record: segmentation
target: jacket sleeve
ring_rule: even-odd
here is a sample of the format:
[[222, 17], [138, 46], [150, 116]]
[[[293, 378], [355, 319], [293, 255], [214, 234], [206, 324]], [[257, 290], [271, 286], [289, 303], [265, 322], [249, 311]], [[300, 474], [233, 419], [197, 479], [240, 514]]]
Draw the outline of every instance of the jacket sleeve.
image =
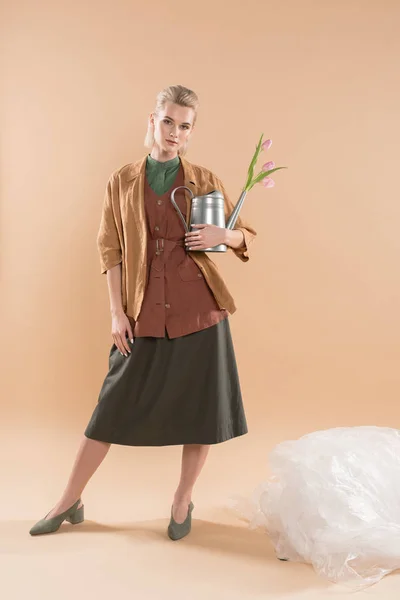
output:
[[[249, 250], [250, 246], [257, 234], [254, 228], [245, 220], [241, 216], [241, 210], [235, 224], [234, 229], [242, 231], [244, 238], [244, 245], [239, 248], [235, 248], [228, 246], [234, 253], [239, 258], [246, 263], [250, 259]], [[234, 205], [230, 199], [222, 182], [218, 177], [215, 177], [215, 188], [221, 191], [224, 197], [225, 220], [227, 221], [234, 208]]]
[[120, 213], [119, 200], [119, 185], [117, 176], [112, 174], [107, 184], [103, 205], [100, 225], [97, 237], [97, 246], [100, 258], [101, 274], [105, 273], [113, 267], [122, 262], [122, 253], [118, 229], [118, 225]]

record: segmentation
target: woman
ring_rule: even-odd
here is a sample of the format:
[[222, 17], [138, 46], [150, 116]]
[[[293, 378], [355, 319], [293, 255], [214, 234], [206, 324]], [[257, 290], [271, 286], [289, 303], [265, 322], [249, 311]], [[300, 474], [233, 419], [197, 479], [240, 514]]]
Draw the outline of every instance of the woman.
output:
[[[56, 531], [65, 519], [74, 524], [84, 520], [81, 494], [113, 443], [135, 446], [183, 445], [181, 477], [174, 496], [168, 533], [170, 539], [178, 539], [190, 532], [193, 488], [207, 457], [210, 446], [247, 433], [247, 427], [228, 318], [237, 308], [214, 262], [201, 250], [225, 243], [243, 261], [249, 260], [248, 247], [257, 232], [240, 217], [236, 220], [239, 228], [230, 230], [213, 225], [201, 224], [188, 234], [170, 200], [172, 190], [184, 184], [199, 196], [218, 188], [224, 195], [226, 217], [234, 208], [220, 180], [210, 171], [183, 158], [195, 127], [199, 99], [193, 91], [179, 85], [169, 87], [158, 94], [155, 111], [150, 114], [145, 144], [152, 152], [138, 162], [126, 165], [113, 173], [108, 182], [97, 241], [102, 274], [106, 273], [109, 292], [113, 343], [109, 356], [109, 371], [104, 381], [97, 404], [87, 426], [65, 491], [53, 509], [30, 530], [31, 536]], [[191, 201], [181, 188], [174, 198], [189, 225]]]

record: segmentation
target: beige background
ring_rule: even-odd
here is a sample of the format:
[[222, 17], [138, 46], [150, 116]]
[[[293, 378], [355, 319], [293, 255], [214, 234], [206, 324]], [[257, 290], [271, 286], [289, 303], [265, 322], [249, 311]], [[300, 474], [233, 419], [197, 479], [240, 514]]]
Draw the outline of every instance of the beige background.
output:
[[[29, 584], [30, 598], [67, 597], [76, 590], [78, 575], [80, 589], [100, 597], [131, 597], [132, 588], [151, 598], [250, 598], [255, 597], [326, 598], [332, 586], [317, 579], [311, 567], [278, 562], [266, 537], [250, 531], [225, 508], [231, 493], [248, 494], [267, 474], [267, 455], [276, 443], [319, 429], [355, 425], [399, 426], [400, 244], [399, 230], [398, 163], [400, 86], [398, 76], [400, 6], [395, 0], [247, 2], [103, 2], [5, 2], [3, 13], [3, 79], [1, 107], [1, 305], [2, 355], [1, 426], [2, 508], [4, 555], [12, 598], [25, 597], [24, 586]], [[181, 447], [137, 448], [114, 446], [84, 492], [87, 522], [71, 535], [30, 538], [28, 528], [51, 509], [64, 488], [80, 437], [93, 410], [107, 367], [111, 327], [106, 280], [100, 273], [96, 241], [105, 184], [112, 170], [143, 157], [147, 118], [159, 89], [178, 82], [197, 91], [202, 106], [187, 158], [210, 168], [223, 180], [233, 201], [239, 196], [253, 150], [261, 132], [274, 141], [265, 159], [290, 167], [275, 174], [275, 189], [253, 188], [242, 211], [258, 232], [248, 264], [242, 263], [232, 254], [215, 257], [239, 307], [231, 322], [250, 434], [213, 448], [195, 490], [194, 528], [190, 537], [174, 546], [165, 536], [171, 502], [179, 474]], [[369, 593], [386, 597], [399, 585], [398, 576], [387, 577]], [[118, 533], [107, 530], [111, 522], [125, 525]], [[45, 565], [49, 574], [45, 588], [42, 582]], [[26, 577], [11, 578], [11, 573], [25, 571]], [[65, 572], [61, 589], [57, 577]]]

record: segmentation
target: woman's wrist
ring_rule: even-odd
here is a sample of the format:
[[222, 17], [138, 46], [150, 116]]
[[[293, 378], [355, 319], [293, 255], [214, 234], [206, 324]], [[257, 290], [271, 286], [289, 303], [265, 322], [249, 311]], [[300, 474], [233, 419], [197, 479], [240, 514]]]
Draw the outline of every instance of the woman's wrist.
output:
[[225, 244], [233, 248], [239, 248], [245, 245], [245, 240], [243, 232], [239, 229], [233, 229], [233, 230], [225, 228]]

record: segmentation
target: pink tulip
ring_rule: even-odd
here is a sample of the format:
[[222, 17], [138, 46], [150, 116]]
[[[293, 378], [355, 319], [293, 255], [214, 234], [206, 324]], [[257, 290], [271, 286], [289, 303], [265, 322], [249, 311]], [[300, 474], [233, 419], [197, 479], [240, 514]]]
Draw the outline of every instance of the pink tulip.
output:
[[268, 171], [274, 168], [275, 166], [275, 165], [274, 161], [270, 161], [266, 163], [262, 166], [262, 171]]
[[265, 177], [261, 182], [262, 184], [265, 188], [269, 188], [274, 187], [275, 183], [275, 181], [269, 177]]
[[267, 150], [271, 147], [272, 143], [272, 141], [273, 140], [269, 139], [265, 141], [264, 141], [261, 146], [263, 150]]

